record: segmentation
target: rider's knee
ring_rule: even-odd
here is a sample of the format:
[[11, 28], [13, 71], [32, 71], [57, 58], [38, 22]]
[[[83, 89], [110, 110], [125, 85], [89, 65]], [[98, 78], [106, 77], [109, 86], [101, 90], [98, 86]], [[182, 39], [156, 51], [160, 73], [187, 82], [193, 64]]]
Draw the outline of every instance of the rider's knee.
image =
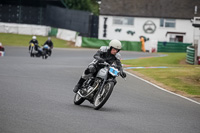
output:
[[95, 69], [94, 65], [89, 65], [85, 72], [85, 74], [94, 73], [96, 72], [96, 67]]

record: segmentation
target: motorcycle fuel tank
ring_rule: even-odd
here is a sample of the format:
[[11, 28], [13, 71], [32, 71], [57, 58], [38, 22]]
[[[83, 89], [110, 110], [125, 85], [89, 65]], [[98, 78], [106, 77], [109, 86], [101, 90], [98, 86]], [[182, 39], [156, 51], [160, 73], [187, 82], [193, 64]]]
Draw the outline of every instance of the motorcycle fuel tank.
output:
[[100, 69], [98, 73], [97, 72], [97, 77], [99, 77], [103, 79], [106, 77], [107, 77], [108, 70], [109, 69], [105, 67], [105, 68]]

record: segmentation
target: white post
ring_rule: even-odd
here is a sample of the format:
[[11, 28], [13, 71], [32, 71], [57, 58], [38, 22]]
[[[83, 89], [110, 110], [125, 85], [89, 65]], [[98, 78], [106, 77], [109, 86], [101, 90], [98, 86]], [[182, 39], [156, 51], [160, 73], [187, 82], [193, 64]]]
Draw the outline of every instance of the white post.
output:
[[197, 56], [200, 57], [200, 42], [199, 40], [198, 44], [197, 48], [198, 46], [197, 51]]
[[198, 65], [196, 64], [198, 64], [198, 60], [196, 59], [200, 58], [200, 17], [194, 17], [193, 23], [194, 29], [194, 45], [193, 43], [195, 50], [195, 60], [194, 64]]

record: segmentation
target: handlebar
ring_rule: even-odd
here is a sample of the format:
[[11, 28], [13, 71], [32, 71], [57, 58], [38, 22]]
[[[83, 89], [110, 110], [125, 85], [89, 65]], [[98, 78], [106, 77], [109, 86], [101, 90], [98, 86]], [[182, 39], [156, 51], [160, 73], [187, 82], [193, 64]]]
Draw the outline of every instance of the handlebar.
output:
[[[115, 67], [115, 66], [108, 64], [110, 63], [105, 62], [103, 63], [97, 63], [100, 65], [108, 66], [108, 67], [112, 66]], [[126, 82], [126, 75], [125, 77], [121, 76], [121, 74], [120, 75]], [[121, 72], [119, 69], [120, 74]]]

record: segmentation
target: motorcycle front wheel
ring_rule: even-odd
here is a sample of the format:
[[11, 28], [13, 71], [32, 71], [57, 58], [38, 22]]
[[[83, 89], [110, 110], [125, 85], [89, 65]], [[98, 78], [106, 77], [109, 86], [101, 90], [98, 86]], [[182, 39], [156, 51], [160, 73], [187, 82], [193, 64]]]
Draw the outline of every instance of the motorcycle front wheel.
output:
[[102, 91], [97, 94], [94, 100], [94, 109], [97, 110], [101, 108], [106, 102], [110, 96], [112, 92], [114, 87], [114, 83], [112, 82], [107, 82], [104, 86]]
[[83, 103], [85, 100], [85, 99], [81, 97], [77, 92], [74, 97], [74, 103], [75, 105], [79, 105]]
[[31, 51], [30, 56], [30, 57], [34, 57], [34, 55]]

